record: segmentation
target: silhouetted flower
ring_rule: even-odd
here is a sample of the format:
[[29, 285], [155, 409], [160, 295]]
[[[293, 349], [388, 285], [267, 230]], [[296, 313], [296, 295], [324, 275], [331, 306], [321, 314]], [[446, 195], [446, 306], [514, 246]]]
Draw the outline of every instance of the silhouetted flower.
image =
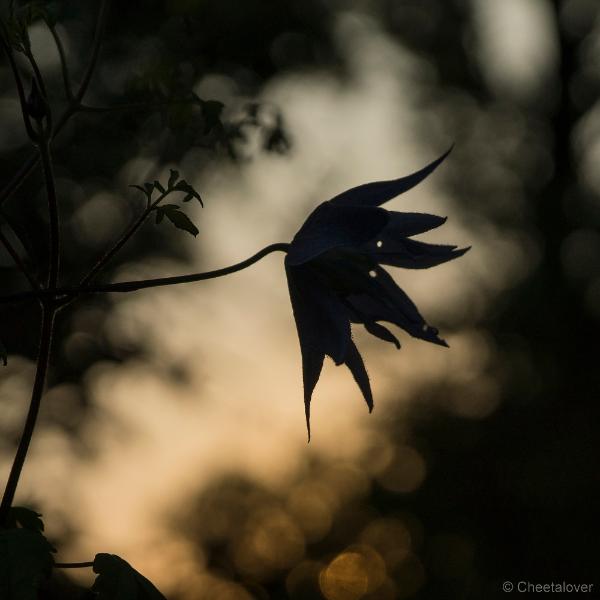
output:
[[414, 269], [428, 268], [461, 256], [468, 250], [446, 245], [434, 245], [409, 238], [442, 225], [447, 219], [430, 214], [394, 212], [379, 208], [381, 204], [410, 189], [427, 177], [447, 156], [449, 151], [422, 169], [408, 176], [394, 180], [370, 183], [350, 189], [319, 205], [308, 218], [293, 239], [285, 261], [290, 296], [301, 348], [306, 419], [310, 438], [310, 404], [312, 393], [319, 378], [325, 355], [331, 357], [336, 365], [345, 364], [351, 371], [371, 411], [373, 402], [368, 375], [361, 357], [351, 337], [351, 323], [361, 324], [373, 335], [400, 347], [399, 340], [380, 321], [392, 323], [408, 332], [411, 336], [444, 346], [446, 342], [438, 336], [438, 330], [428, 325], [414, 304], [380, 265], [386, 265]]

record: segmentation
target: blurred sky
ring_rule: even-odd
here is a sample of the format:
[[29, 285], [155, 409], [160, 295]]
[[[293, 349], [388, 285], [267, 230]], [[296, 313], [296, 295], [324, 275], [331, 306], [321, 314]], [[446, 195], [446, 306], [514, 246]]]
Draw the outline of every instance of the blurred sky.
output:
[[[88, 376], [96, 408], [81, 432], [92, 452], [83, 457], [72, 452], [69, 439], [55, 429], [38, 430], [19, 488], [18, 503], [35, 502], [44, 507], [50, 536], [66, 526], [76, 532], [68, 547], [61, 549], [61, 561], [90, 560], [100, 550], [122, 555], [166, 592], [182, 580], [193, 582], [199, 573], [186, 543], [167, 530], [163, 518], [221, 474], [240, 471], [273, 489], [283, 489], [313, 456], [334, 464], [353, 462], [377, 442], [377, 423], [385, 422], [391, 402], [408, 402], [420, 381], [441, 376], [469, 381], [481, 391], [449, 408], [464, 416], [483, 419], [497, 408], [494, 384], [481, 375], [493, 351], [484, 331], [468, 330], [446, 335], [450, 350], [401, 337], [401, 351], [361, 333], [354, 334], [371, 376], [376, 406], [371, 417], [349, 372], [328, 362], [314, 395], [312, 414], [313, 440], [307, 446], [302, 401], [300, 355], [283, 268], [283, 254], [272, 255], [245, 271], [221, 280], [141, 292], [121, 299], [110, 322], [110, 335], [120, 340], [145, 339], [151, 360], [123, 365], [98, 364]], [[289, 240], [313, 207], [342, 190], [367, 181], [397, 177], [417, 169], [443, 152], [455, 139], [436, 149], [417, 137], [419, 119], [425, 118], [415, 103], [416, 91], [436, 74], [378, 31], [373, 22], [349, 10], [337, 22], [337, 40], [352, 61], [352, 83], [343, 85], [321, 71], [276, 79], [264, 90], [263, 100], [281, 105], [294, 143], [290, 157], [259, 156], [243, 167], [215, 163], [196, 184], [207, 205], [195, 214], [201, 235], [189, 242], [197, 259], [190, 270], [207, 270], [239, 261], [269, 243]], [[448, 223], [425, 239], [474, 248], [459, 260], [427, 271], [394, 271], [394, 276], [432, 324], [460, 314], [482, 314], [488, 300], [526, 273], [534, 260], [517, 240], [500, 236], [489, 222], [467, 231], [460, 208], [442, 193], [438, 181], [452, 157], [424, 184], [388, 205], [392, 209], [449, 215]], [[543, 5], [535, 0], [479, 1], [476, 47], [495, 86], [524, 95], [537, 85], [544, 71], [553, 67], [555, 44]], [[28, 397], [32, 366], [23, 364], [16, 374], [2, 381], [0, 390], [6, 417], [18, 419]], [[162, 262], [127, 266], [118, 278], [131, 278], [181, 273], [181, 265]], [[230, 81], [208, 76], [197, 88], [224, 99], [235, 91]], [[136, 158], [123, 168], [122, 184], [141, 180], [152, 165]], [[164, 376], [164, 364], [184, 363], [191, 381], [179, 384]], [[49, 391], [44, 405], [69, 401], [68, 385]], [[178, 168], [190, 178], [196, 160], [192, 152]], [[10, 457], [3, 457], [1, 475], [7, 474]]]

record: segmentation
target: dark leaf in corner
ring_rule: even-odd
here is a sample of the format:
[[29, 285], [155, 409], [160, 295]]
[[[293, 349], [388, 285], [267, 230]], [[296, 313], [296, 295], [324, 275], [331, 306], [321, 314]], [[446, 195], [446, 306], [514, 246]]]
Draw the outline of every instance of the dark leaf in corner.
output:
[[17, 528], [19, 527], [40, 533], [44, 531], [44, 525], [41, 518], [41, 514], [27, 508], [14, 506], [9, 510], [8, 519], [8, 528]]
[[53, 559], [51, 553], [56, 551], [41, 533], [23, 528], [0, 530], [0, 599], [5, 600], [38, 600], [38, 589], [41, 583], [50, 575], [53, 563]]
[[96, 555], [93, 566], [93, 571], [98, 575], [91, 590], [97, 594], [97, 600], [166, 600], [165, 596], [146, 578], [137, 571], [123, 559], [116, 555], [101, 553]]

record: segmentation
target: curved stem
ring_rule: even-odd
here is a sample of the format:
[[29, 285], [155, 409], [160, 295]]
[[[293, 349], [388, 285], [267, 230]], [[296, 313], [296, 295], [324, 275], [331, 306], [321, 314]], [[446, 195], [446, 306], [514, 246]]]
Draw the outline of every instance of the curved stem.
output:
[[29, 410], [27, 416], [0, 506], [0, 527], [6, 524], [9, 510], [12, 504], [21, 473], [27, 454], [35, 426], [44, 389], [51, 348], [55, 308], [44, 304], [42, 308], [42, 321], [37, 365]]
[[66, 295], [77, 294], [75, 295], [115, 292], [125, 293], [148, 288], [159, 287], [189, 283], [221, 277], [244, 269], [259, 261], [268, 254], [278, 251], [287, 252], [289, 248], [289, 243], [275, 243], [264, 248], [252, 256], [238, 263], [224, 268], [206, 272], [185, 275], [115, 283], [111, 284], [104, 284], [75, 288], [71, 290], [66, 290]]
[[158, 287], [188, 283], [217, 278], [242, 270], [257, 262], [269, 254], [278, 251], [285, 252], [289, 250], [290, 243], [275, 243], [264, 248], [252, 256], [240, 262], [221, 269], [211, 271], [178, 276], [112, 283], [86, 286], [68, 287], [62, 287], [54, 289], [47, 289], [17, 293], [9, 296], [0, 297], [0, 304], [9, 304], [34, 299], [60, 298], [64, 302], [81, 295], [116, 292], [125, 293], [153, 287]]

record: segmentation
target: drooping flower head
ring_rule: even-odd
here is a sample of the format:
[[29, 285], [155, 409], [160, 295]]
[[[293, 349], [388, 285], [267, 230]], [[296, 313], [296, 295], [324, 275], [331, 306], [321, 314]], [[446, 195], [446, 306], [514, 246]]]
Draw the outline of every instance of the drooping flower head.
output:
[[310, 215], [292, 240], [285, 262], [289, 291], [301, 349], [306, 419], [310, 439], [310, 405], [312, 394], [320, 375], [325, 356], [330, 356], [336, 365], [344, 364], [349, 368], [371, 412], [373, 403], [369, 379], [361, 356], [351, 336], [351, 323], [363, 325], [369, 333], [400, 348], [400, 344], [395, 335], [380, 322], [393, 323], [414, 337], [443, 346], [448, 346], [438, 335], [438, 330], [428, 325], [414, 304], [381, 265], [415, 269], [429, 268], [461, 256], [469, 249], [454, 246], [430, 244], [410, 238], [444, 224], [445, 218], [429, 214], [388, 211], [379, 206], [415, 186], [435, 170], [448, 154], [450, 149], [444, 155], [413, 174], [394, 180], [369, 183], [350, 189], [319, 205]]

